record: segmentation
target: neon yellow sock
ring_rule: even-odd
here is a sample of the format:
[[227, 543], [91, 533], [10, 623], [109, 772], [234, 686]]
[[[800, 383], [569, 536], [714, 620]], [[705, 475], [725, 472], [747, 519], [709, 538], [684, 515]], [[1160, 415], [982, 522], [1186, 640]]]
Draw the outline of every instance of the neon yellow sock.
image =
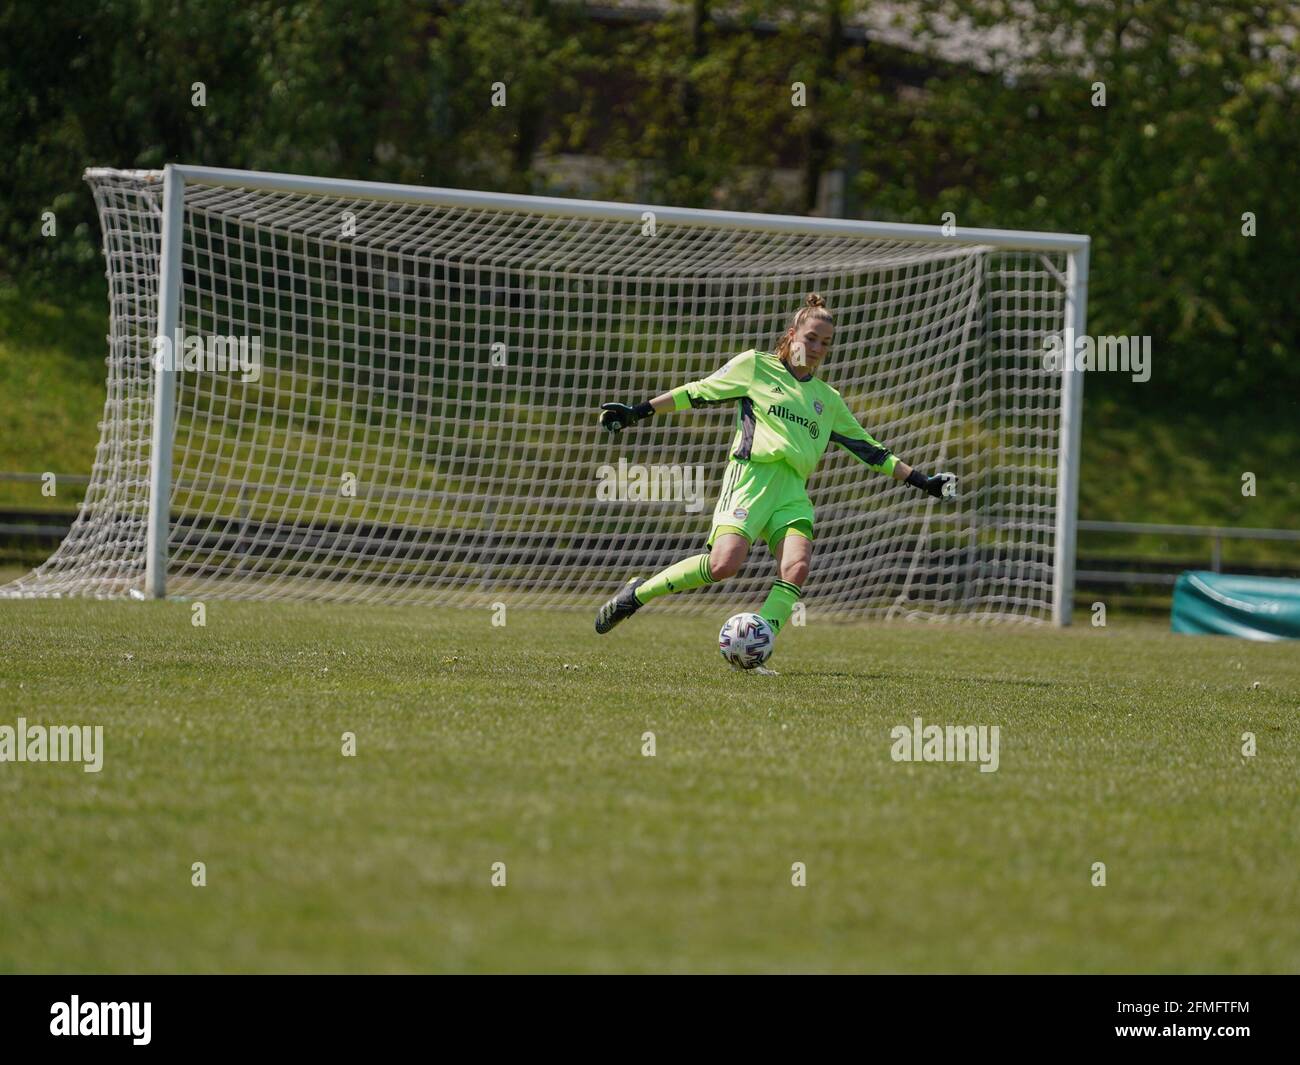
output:
[[643, 605], [657, 597], [704, 586], [715, 582], [710, 569], [709, 554], [705, 553], [678, 561], [651, 577], [636, 589], [634, 596]]
[[789, 618], [795, 604], [801, 595], [801, 588], [778, 578], [774, 583], [759, 613], [773, 629], [774, 634], [779, 634], [780, 630]]

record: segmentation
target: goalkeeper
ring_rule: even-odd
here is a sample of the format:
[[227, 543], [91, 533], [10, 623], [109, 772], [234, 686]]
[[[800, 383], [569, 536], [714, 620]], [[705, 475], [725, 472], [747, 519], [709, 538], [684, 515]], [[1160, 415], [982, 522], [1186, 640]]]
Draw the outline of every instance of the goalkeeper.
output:
[[838, 444], [870, 469], [895, 477], [939, 500], [956, 497], [956, 477], [948, 472], [928, 476], [902, 462], [864, 430], [835, 389], [814, 375], [827, 353], [833, 336], [833, 318], [821, 296], [809, 295], [772, 353], [750, 350], [734, 357], [710, 377], [681, 386], [639, 405], [603, 404], [600, 425], [615, 434], [655, 414], [727, 404], [737, 407], [737, 432], [706, 545], [711, 551], [686, 558], [648, 578], [635, 578], [599, 609], [594, 628], [602, 635], [655, 598], [716, 583], [739, 573], [755, 540], [763, 539], [777, 561], [778, 575], [759, 613], [778, 635], [807, 581], [812, 552], [814, 511], [805, 484], [830, 443]]

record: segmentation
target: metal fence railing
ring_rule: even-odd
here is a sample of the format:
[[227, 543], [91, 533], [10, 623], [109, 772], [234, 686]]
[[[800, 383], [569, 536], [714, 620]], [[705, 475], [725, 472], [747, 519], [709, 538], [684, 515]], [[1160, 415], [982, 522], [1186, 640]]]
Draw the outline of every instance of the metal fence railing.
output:
[[[1300, 544], [1300, 531], [1169, 524], [1092, 521], [1080, 521], [1076, 524], [1079, 532], [1136, 535], [1156, 535], [1184, 537], [1210, 540], [1209, 568], [1214, 572], [1222, 572], [1222, 544], [1225, 539], [1282, 541]], [[1177, 573], [1144, 571], [1132, 569], [1107, 570], [1079, 569], [1076, 573], [1076, 583], [1107, 583], [1173, 585], [1177, 579]], [[1300, 569], [1300, 549], [1294, 566]]]
[[[75, 511], [35, 510], [2, 506], [0, 510], [0, 539], [18, 539], [59, 541], [69, 532]], [[0, 482], [41, 484], [48, 475], [44, 473], [0, 472]], [[87, 486], [90, 481], [89, 475], [61, 474], [55, 473], [56, 484]]]
[[[1080, 520], [1077, 524], [1079, 534], [1150, 535], [1179, 537], [1210, 542], [1208, 569], [1221, 573], [1223, 562], [1223, 541], [1229, 540], [1280, 541], [1300, 545], [1300, 531], [1272, 529]], [[1075, 574], [1076, 585], [1108, 584], [1173, 586], [1177, 579], [1177, 572], [1187, 568], [1186, 560], [1167, 564], [1161, 572], [1160, 562], [1148, 553], [1138, 552], [1123, 558], [1092, 558], [1080, 550], [1080, 565]], [[66, 512], [0, 507], [0, 539], [59, 540], [69, 531], [76, 510]], [[46, 474], [0, 472], [0, 482], [41, 483]], [[91, 480], [88, 475], [56, 474], [57, 484], [84, 486]], [[1293, 564], [1280, 568], [1300, 573], [1300, 550], [1299, 546]], [[1094, 567], [1113, 561], [1119, 568], [1101, 569]], [[1084, 568], [1084, 563], [1091, 563], [1092, 568]]]

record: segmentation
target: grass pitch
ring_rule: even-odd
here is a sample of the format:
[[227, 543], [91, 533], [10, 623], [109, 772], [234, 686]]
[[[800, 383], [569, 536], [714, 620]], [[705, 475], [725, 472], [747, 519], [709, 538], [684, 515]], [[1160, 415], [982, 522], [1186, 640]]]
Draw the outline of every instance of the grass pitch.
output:
[[[773, 678], [731, 674], [712, 650], [719, 619], [677, 617], [651, 608], [600, 638], [586, 614], [510, 612], [505, 628], [492, 627], [490, 612], [208, 603], [206, 628], [193, 628], [188, 603], [0, 603], [0, 724], [103, 724], [105, 755], [98, 775], [73, 764], [0, 764], [0, 972], [643, 971], [1275, 972], [1300, 970], [1300, 654], [1295, 646], [1173, 636], [1156, 626], [1112, 620], [1108, 629], [873, 625], [809, 623], [782, 636]], [[890, 729], [920, 716], [926, 724], [1000, 725], [1000, 767], [892, 761]], [[792, 863], [806, 863], [807, 887], [792, 887]], [[341, 756], [342, 733], [356, 733], [357, 756]], [[206, 863], [207, 886], [191, 886], [192, 863]], [[494, 862], [506, 863], [506, 887], [491, 886]], [[1093, 862], [1106, 863], [1106, 887], [1092, 886]], [[1257, 736], [1257, 755], [1242, 756], [1243, 732]], [[645, 732], [655, 733], [656, 756], [642, 756]]]

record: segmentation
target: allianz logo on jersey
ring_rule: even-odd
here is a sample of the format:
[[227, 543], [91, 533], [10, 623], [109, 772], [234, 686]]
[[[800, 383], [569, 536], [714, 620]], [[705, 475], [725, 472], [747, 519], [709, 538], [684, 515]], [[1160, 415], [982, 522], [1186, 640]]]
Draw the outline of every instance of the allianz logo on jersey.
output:
[[783, 406], [774, 404], [768, 407], [767, 414], [806, 427], [812, 439], [817, 439], [819, 435], [819, 427], [818, 423], [796, 414]]

